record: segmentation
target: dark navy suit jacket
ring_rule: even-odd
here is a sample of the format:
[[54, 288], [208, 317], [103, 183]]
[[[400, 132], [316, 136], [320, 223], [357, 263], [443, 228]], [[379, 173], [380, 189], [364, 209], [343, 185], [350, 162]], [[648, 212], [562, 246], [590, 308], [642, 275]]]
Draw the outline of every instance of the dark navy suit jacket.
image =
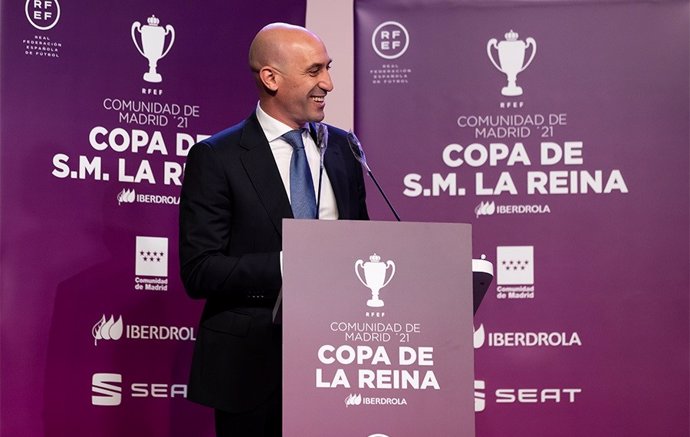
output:
[[[180, 254], [181, 276], [187, 292], [191, 297], [206, 299], [194, 351], [188, 395], [189, 399], [227, 412], [240, 412], [253, 409], [281, 387], [281, 328], [271, 322], [272, 308], [281, 286], [279, 255], [282, 244], [282, 218], [293, 218], [289, 201], [269, 145], [255, 115], [193, 146], [188, 155], [180, 203]], [[368, 219], [362, 170], [349, 148], [344, 131], [329, 126], [329, 140], [324, 159], [324, 166], [333, 188], [340, 219]]]

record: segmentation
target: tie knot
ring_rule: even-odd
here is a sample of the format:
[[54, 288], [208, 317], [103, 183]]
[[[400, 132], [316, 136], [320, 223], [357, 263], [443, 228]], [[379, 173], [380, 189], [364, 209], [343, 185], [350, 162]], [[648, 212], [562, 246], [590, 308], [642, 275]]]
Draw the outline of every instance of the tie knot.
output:
[[302, 133], [304, 129], [302, 128], [287, 132], [281, 136], [295, 149], [303, 149], [304, 147], [302, 139]]

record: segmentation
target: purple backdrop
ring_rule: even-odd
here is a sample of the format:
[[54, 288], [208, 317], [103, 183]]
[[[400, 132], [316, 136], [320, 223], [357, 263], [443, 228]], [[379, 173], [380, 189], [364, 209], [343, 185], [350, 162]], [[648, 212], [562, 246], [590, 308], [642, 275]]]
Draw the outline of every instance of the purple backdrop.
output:
[[[53, 0], [2, 2], [2, 94], [0, 244], [2, 271], [1, 283], [0, 428], [1, 436], [211, 436], [212, 414], [183, 399], [200, 305], [185, 296], [178, 278], [177, 241], [177, 207], [180, 175], [187, 150], [197, 135], [211, 134], [249, 115], [257, 100], [246, 62], [249, 43], [260, 26], [275, 20], [304, 23], [305, 1], [264, 1], [261, 7], [242, 1], [212, 1], [199, 4], [179, 1], [99, 2]], [[157, 60], [156, 71], [149, 72], [149, 59]]]
[[[525, 2], [356, 0], [355, 4], [356, 42], [356, 125], [370, 164], [404, 220], [462, 222], [473, 224], [473, 256], [484, 254], [495, 264], [496, 276], [475, 319], [475, 401], [477, 436], [650, 436], [688, 436], [689, 306], [688, 264], [689, 218], [689, 3], [685, 1], [631, 2], [543, 1]], [[393, 218], [371, 185], [368, 200], [373, 218]]]

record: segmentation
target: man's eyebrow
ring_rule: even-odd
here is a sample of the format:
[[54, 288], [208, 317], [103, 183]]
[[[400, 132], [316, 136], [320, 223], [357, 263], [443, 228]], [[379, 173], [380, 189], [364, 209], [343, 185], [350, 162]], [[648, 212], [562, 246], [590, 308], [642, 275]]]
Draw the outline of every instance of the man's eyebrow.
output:
[[310, 71], [316, 69], [321, 69], [325, 67], [330, 67], [333, 61], [331, 60], [330, 60], [326, 63], [314, 63], [310, 65], [307, 69], [307, 71]]

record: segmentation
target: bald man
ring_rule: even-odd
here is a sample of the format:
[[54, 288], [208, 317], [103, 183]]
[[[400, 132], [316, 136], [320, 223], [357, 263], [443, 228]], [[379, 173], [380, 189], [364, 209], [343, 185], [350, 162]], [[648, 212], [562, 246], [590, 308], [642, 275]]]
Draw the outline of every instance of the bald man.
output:
[[319, 198], [318, 219], [368, 219], [361, 167], [349, 150], [344, 131], [328, 125], [328, 148], [318, 148], [316, 142], [317, 123], [323, 120], [327, 94], [334, 89], [329, 72], [331, 60], [322, 41], [306, 28], [275, 22], [260, 30], [252, 42], [249, 52], [249, 62], [258, 90], [258, 105], [247, 119], [194, 146], [188, 156], [180, 203], [180, 252], [181, 274], [187, 293], [193, 298], [206, 300], [195, 347], [188, 393], [188, 399], [215, 408], [217, 437], [276, 437], [281, 435], [281, 327], [272, 322], [272, 310], [282, 283], [280, 263], [282, 219], [294, 217], [291, 190], [290, 174], [293, 147], [282, 135], [298, 129], [305, 150], [314, 190]]

